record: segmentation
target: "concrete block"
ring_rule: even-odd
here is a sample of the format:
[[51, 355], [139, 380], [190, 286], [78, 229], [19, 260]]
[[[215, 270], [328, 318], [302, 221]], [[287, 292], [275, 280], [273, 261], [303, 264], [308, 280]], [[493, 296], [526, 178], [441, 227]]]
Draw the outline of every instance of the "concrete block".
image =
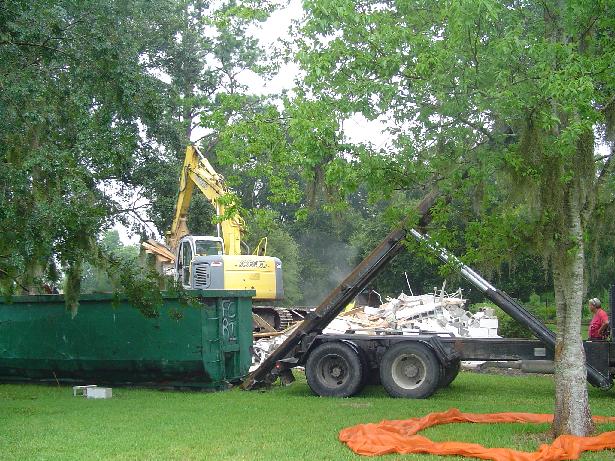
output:
[[482, 328], [490, 328], [490, 329], [494, 328], [498, 329], [498, 319], [496, 318], [490, 318], [482, 317], [479, 322], [479, 326]]
[[87, 389], [95, 388], [98, 386], [96, 385], [82, 385], [80, 386], [73, 386], [73, 396], [85, 396], [86, 394]]
[[91, 387], [86, 389], [85, 394], [86, 398], [91, 399], [107, 399], [112, 398], [112, 388], [100, 387]]
[[489, 334], [489, 329], [485, 328], [475, 327], [469, 327], [468, 330], [469, 336], [473, 338], [487, 338]]

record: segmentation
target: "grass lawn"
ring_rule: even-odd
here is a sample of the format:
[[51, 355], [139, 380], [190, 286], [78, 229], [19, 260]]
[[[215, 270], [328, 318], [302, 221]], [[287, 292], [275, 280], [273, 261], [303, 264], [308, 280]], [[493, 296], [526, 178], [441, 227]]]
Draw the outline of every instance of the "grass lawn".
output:
[[[246, 392], [236, 389], [220, 393], [179, 392], [121, 388], [113, 388], [113, 399], [96, 401], [72, 397], [72, 388], [30, 385], [0, 385], [0, 456], [1, 460], [201, 460], [324, 460], [369, 459], [355, 455], [337, 440], [338, 430], [358, 423], [377, 422], [384, 419], [403, 419], [455, 407], [467, 412], [491, 412], [514, 411], [548, 413], [552, 411], [554, 386], [551, 377], [535, 376], [503, 376], [462, 372], [449, 388], [438, 392], [428, 400], [406, 400], [389, 398], [381, 387], [369, 387], [358, 396], [349, 399], [323, 398], [312, 395], [302, 375], [289, 387], [275, 387], [271, 390]], [[435, 440], [473, 441], [490, 447], [504, 446], [533, 451], [543, 440], [547, 426], [522, 424], [494, 425], [454, 424], [425, 430], [423, 434]], [[595, 415], [615, 415], [615, 390], [605, 392], [590, 388], [591, 409]], [[465, 458], [419, 455], [388, 455], [377, 459], [396, 460], [448, 460]], [[582, 460], [615, 460], [615, 451], [583, 454]], [[598, 426], [599, 431], [615, 430], [615, 424]]]

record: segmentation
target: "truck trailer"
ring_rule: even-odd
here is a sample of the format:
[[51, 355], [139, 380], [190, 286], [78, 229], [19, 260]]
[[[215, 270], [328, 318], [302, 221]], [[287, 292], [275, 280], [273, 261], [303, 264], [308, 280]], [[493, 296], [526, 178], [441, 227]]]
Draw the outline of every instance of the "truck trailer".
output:
[[[279, 377], [284, 382], [293, 381], [292, 368], [303, 365], [310, 389], [318, 395], [347, 397], [358, 393], [367, 382], [379, 381], [392, 397], [426, 398], [439, 388], [450, 384], [456, 378], [462, 360], [475, 361], [554, 360], [555, 334], [514, 299], [491, 284], [428, 237], [414, 229], [407, 229], [403, 226], [392, 232], [325, 299], [261, 365], [246, 378], [242, 385], [244, 389], [251, 389], [270, 384]], [[406, 238], [414, 238], [447, 263], [456, 266], [462, 276], [516, 321], [525, 326], [534, 334], [536, 340], [497, 338], [463, 338], [434, 334], [405, 335], [401, 334], [387, 334], [371, 336], [354, 334], [322, 334], [323, 329], [337, 316], [354, 297], [364, 289], [403, 247]], [[592, 385], [606, 390], [612, 387], [615, 368], [615, 341], [584, 341], [586, 359], [587, 379]], [[615, 286], [610, 291], [610, 325], [613, 325]]]

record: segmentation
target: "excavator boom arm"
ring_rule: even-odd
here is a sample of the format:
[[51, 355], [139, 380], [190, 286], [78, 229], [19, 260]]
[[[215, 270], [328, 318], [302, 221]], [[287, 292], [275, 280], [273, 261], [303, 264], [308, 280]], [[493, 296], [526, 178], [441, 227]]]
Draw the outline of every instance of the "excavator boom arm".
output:
[[[172, 248], [176, 248], [182, 237], [190, 233], [186, 223], [187, 215], [195, 186], [199, 189], [215, 208], [217, 216], [222, 216], [225, 212], [224, 207], [218, 200], [227, 193], [223, 183], [223, 177], [217, 173], [210, 163], [198, 150], [195, 146], [189, 145], [186, 150], [185, 158], [180, 177], [180, 185], [173, 222], [171, 228], [167, 233], [167, 244]], [[228, 255], [241, 255], [241, 231], [243, 227], [243, 222], [240, 216], [236, 215], [222, 221], [219, 225], [224, 242], [224, 252]]]

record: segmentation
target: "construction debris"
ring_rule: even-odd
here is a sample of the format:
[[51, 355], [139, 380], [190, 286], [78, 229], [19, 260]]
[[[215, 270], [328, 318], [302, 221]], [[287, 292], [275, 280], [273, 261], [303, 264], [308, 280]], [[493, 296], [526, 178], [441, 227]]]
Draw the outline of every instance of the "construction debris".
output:
[[442, 291], [438, 293], [410, 296], [403, 293], [397, 298], [387, 298], [386, 302], [377, 308], [367, 306], [350, 310], [341, 314], [333, 320], [322, 333], [342, 334], [350, 332], [358, 334], [386, 334], [397, 333], [410, 334], [429, 333], [444, 334], [459, 337], [467, 337], [482, 338], [497, 337], [498, 320], [493, 309], [488, 308], [473, 314], [464, 309], [466, 301], [461, 295], [461, 291], [451, 294], [447, 294]]
[[112, 388], [103, 387], [99, 387], [96, 385], [83, 385], [81, 386], [73, 386], [73, 396], [82, 396], [88, 399], [107, 399], [112, 398]]
[[[340, 314], [324, 329], [322, 333], [337, 334], [345, 334], [349, 333], [370, 335], [399, 334], [413, 335], [426, 333], [460, 337], [485, 338], [498, 338], [498, 320], [493, 309], [485, 308], [473, 314], [465, 309], [466, 300], [462, 297], [461, 290], [449, 295], [442, 290], [429, 294], [410, 296], [403, 293], [396, 298], [387, 298], [386, 302], [377, 307], [364, 306], [351, 309]], [[292, 333], [296, 325], [273, 337], [260, 339], [254, 342], [253, 364], [250, 371], [254, 369]]]
[[297, 323], [281, 332], [276, 332], [277, 336], [269, 336], [256, 340], [253, 345], [252, 358], [252, 365], [249, 370], [251, 372], [260, 366], [260, 365], [277, 347], [283, 343], [299, 324]]

